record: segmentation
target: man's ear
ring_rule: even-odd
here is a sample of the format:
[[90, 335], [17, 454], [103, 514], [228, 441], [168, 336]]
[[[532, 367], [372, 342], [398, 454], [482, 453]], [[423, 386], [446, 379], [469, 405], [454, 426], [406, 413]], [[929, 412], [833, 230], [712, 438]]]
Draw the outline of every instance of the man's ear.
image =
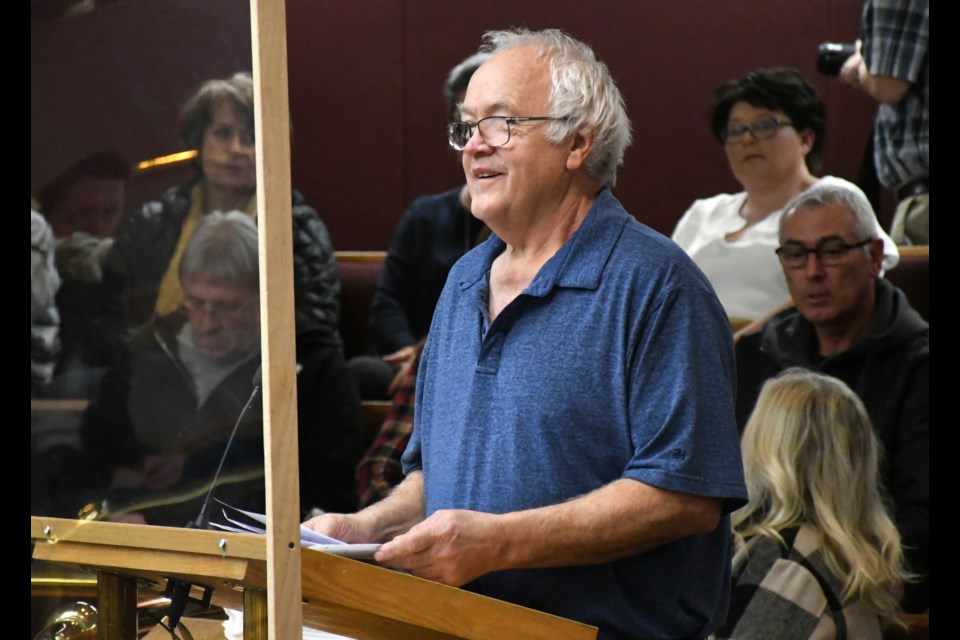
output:
[[586, 129], [582, 129], [574, 133], [570, 140], [570, 144], [568, 158], [566, 164], [566, 168], [571, 171], [575, 171], [581, 168], [585, 163], [592, 149], [594, 134], [592, 130]]
[[884, 257], [884, 242], [882, 238], [877, 238], [872, 241], [870, 245], [872, 268], [873, 273], [875, 277], [879, 277], [882, 270], [882, 264]]

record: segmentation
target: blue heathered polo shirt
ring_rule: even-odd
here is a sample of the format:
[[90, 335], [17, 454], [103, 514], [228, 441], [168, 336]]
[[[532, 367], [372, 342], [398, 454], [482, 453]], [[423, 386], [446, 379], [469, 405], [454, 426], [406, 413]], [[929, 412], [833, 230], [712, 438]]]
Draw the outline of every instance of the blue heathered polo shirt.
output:
[[[417, 377], [414, 430], [402, 460], [405, 473], [423, 469], [426, 515], [443, 508], [503, 513], [560, 503], [622, 478], [696, 495], [726, 498], [725, 514], [745, 504], [746, 496], [734, 408], [735, 370], [731, 326], [708, 281], [678, 245], [629, 216], [609, 190], [604, 189], [580, 228], [542, 268], [528, 288], [489, 323], [487, 313], [489, 270], [504, 244], [496, 235], [464, 256], [452, 269], [434, 315]], [[644, 554], [601, 565], [493, 572], [465, 586], [473, 591], [600, 627], [600, 639], [705, 637], [723, 620], [728, 606], [731, 558], [730, 516], [724, 515], [718, 528], [709, 535], [688, 537]]]

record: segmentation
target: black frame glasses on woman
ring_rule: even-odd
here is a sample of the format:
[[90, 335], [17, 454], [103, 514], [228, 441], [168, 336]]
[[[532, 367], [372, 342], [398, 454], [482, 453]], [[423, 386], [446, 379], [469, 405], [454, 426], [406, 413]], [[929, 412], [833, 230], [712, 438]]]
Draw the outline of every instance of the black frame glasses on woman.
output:
[[775, 252], [783, 266], [790, 269], [798, 269], [806, 267], [809, 254], [814, 254], [821, 266], [838, 266], [844, 264], [847, 260], [851, 250], [863, 247], [872, 242], [874, 238], [868, 238], [857, 243], [849, 244], [838, 238], [829, 238], [822, 241], [812, 248], [808, 248], [799, 242], [788, 242], [776, 249]]
[[774, 137], [781, 128], [794, 125], [789, 121], [776, 116], [765, 116], [758, 119], [750, 125], [740, 124], [729, 124], [722, 133], [722, 139], [724, 143], [742, 141], [744, 135], [749, 131], [752, 136], [755, 140], [766, 140]]
[[474, 129], [479, 130], [481, 137], [486, 145], [493, 147], [499, 147], [508, 143], [511, 136], [510, 125], [530, 121], [544, 121], [565, 120], [569, 117], [556, 117], [544, 116], [524, 117], [490, 116], [481, 119], [476, 122], [466, 122], [462, 121], [447, 123], [446, 128], [449, 145], [459, 151], [463, 150], [473, 135]]

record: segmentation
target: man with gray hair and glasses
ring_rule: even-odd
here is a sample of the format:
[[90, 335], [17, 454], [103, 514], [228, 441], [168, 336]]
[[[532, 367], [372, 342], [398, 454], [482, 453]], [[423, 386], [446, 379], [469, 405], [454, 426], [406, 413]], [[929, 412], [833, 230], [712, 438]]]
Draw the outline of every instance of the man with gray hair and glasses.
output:
[[474, 215], [490, 227], [492, 235], [453, 265], [438, 303], [418, 369], [413, 434], [401, 460], [406, 478], [386, 498], [353, 515], [326, 514], [307, 522], [312, 529], [351, 542], [383, 542], [374, 559], [426, 578], [596, 626], [601, 640], [640, 638], [705, 638], [727, 615], [731, 573], [730, 512], [745, 504], [746, 495], [734, 411], [735, 367], [732, 336], [726, 315], [708, 280], [677, 245], [632, 217], [611, 192], [631, 134], [623, 99], [609, 71], [589, 47], [559, 30], [487, 32], [485, 49], [493, 53], [470, 80], [457, 120], [447, 126], [448, 142], [460, 151]]
[[881, 276], [883, 241], [877, 237], [874, 212], [862, 192], [832, 183], [814, 186], [795, 200], [780, 219], [778, 256], [795, 306], [772, 317], [760, 332], [741, 338], [736, 347], [738, 376], [737, 418], [741, 430], [745, 425], [764, 381], [789, 367], [799, 366], [837, 377], [849, 385], [864, 402], [886, 452], [881, 476], [895, 506], [895, 518], [904, 543], [909, 569], [921, 575], [920, 581], [907, 585], [902, 605], [907, 612], [918, 613], [928, 610], [929, 529], [929, 325], [910, 305], [904, 293]]
[[[80, 434], [92, 475], [88, 492], [96, 502], [105, 498], [100, 516], [109, 520], [179, 527], [196, 524], [207, 494], [234, 507], [263, 513], [266, 508], [264, 484], [263, 411], [254, 394], [261, 364], [258, 229], [254, 219], [241, 210], [205, 213], [188, 241], [177, 269], [183, 292], [183, 306], [169, 314], [157, 316], [133, 333], [128, 347], [102, 381], [99, 392], [85, 413]], [[312, 509], [343, 510], [353, 506], [353, 468], [362, 453], [360, 403], [338, 341], [321, 329], [301, 329], [296, 336], [297, 357], [298, 449], [294, 454], [300, 461], [300, 513], [305, 517]], [[219, 519], [217, 506], [209, 512]]]

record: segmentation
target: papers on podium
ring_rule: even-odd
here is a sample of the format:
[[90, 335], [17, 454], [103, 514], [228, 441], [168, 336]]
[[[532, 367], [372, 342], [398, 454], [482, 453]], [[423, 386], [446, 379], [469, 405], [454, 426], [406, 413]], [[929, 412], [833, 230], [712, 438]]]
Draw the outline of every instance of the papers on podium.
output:
[[[304, 549], [312, 549], [358, 560], [372, 560], [374, 554], [381, 544], [350, 544], [318, 533], [301, 524], [300, 528], [301, 544]], [[223, 530], [234, 532], [245, 532], [266, 535], [266, 515], [234, 508], [221, 502], [225, 507], [222, 511], [224, 519], [231, 524], [211, 522], [210, 526]], [[251, 520], [256, 524], [242, 521], [241, 516]]]

